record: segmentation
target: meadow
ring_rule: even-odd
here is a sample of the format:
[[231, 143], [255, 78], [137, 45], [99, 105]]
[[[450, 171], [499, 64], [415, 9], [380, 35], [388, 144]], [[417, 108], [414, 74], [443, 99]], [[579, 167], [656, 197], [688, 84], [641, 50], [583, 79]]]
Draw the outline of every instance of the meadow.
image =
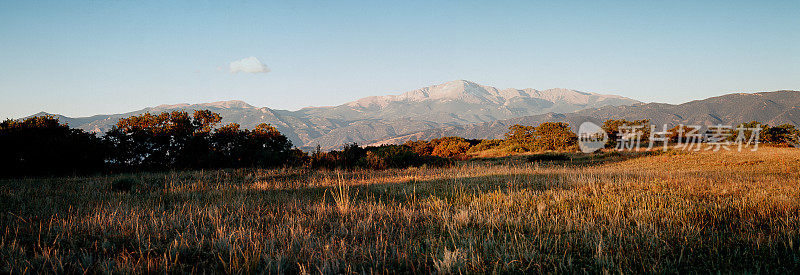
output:
[[37, 272], [103, 272], [354, 273], [430, 272], [443, 273], [582, 272], [670, 273], [675, 272], [750, 272], [787, 273], [800, 270], [800, 149], [763, 147], [757, 151], [685, 152], [681, 151], [527, 155], [463, 161], [448, 167], [375, 170], [277, 169], [241, 169], [0, 180], [0, 272], [18, 273]]

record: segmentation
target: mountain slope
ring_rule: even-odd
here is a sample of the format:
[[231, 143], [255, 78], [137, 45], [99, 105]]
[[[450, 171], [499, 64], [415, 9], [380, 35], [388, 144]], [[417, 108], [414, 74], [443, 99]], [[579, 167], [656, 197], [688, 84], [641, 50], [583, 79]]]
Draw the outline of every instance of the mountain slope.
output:
[[389, 120], [408, 119], [441, 123], [465, 124], [491, 121], [529, 115], [542, 114], [550, 112], [572, 112], [583, 109], [607, 106], [628, 105], [638, 103], [638, 101], [618, 96], [587, 93], [564, 89], [552, 89], [541, 91], [530, 89], [507, 89], [503, 90], [463, 80], [457, 80], [412, 91], [397, 95], [367, 97], [335, 107], [326, 107], [304, 108], [297, 112], [310, 116], [336, 118], [347, 120], [380, 119]]
[[276, 110], [264, 107], [255, 107], [241, 101], [223, 101], [214, 103], [162, 105], [127, 113], [76, 118], [54, 115], [73, 127], [100, 133], [107, 131], [121, 118], [147, 113], [158, 113], [167, 111], [207, 109], [221, 114], [225, 123], [237, 123], [246, 128], [252, 128], [261, 123], [270, 123], [283, 133], [298, 147], [312, 148], [318, 145], [326, 149], [338, 147], [345, 143], [378, 140], [427, 130], [507, 119], [517, 117], [544, 114], [551, 112], [572, 112], [588, 108], [636, 104], [638, 101], [619, 96], [588, 93], [565, 89], [536, 90], [532, 89], [501, 89], [462, 80], [426, 87], [398, 95], [376, 96], [364, 98], [337, 106], [327, 107], [308, 107], [296, 111]]
[[676, 105], [660, 103], [637, 104], [626, 106], [609, 106], [592, 109], [586, 109], [566, 114], [550, 113], [468, 125], [457, 125], [417, 132], [374, 141], [368, 144], [376, 145], [383, 144], [396, 144], [411, 140], [421, 140], [437, 138], [448, 136], [458, 136], [466, 138], [502, 138], [504, 133], [508, 132], [508, 127], [515, 124], [534, 125], [549, 121], [570, 123], [573, 129], [585, 121], [590, 121], [598, 124], [609, 119], [625, 119], [629, 120], [644, 119], [650, 119], [651, 124], [658, 125], [668, 124], [673, 126], [678, 124], [691, 125], [733, 125], [744, 122], [757, 121], [771, 125], [778, 125], [787, 123], [800, 126], [800, 91], [777, 91], [749, 94], [730, 94]]

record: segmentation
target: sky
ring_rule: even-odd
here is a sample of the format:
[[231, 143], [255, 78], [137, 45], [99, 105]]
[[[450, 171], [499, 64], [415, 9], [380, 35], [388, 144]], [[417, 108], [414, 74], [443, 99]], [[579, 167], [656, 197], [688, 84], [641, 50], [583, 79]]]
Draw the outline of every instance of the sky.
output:
[[337, 105], [367, 96], [393, 94], [460, 79], [501, 88], [566, 88], [606, 94], [616, 94], [647, 102], [680, 103], [729, 93], [800, 89], [800, 1], [328, 1], [5, 1], [0, 1], [0, 119], [23, 117], [42, 111], [75, 117], [126, 112], [163, 104], [242, 100], [256, 106], [292, 110], [304, 107]]

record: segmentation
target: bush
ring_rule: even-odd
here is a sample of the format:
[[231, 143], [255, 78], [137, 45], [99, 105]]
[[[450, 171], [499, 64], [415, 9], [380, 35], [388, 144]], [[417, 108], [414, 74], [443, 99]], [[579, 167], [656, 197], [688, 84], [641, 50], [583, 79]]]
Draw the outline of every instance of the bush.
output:
[[314, 152], [310, 156], [308, 165], [312, 168], [336, 168], [339, 164], [339, 153], [341, 152], [336, 151], [332, 151], [328, 152], [322, 151], [320, 146], [317, 146]]
[[500, 147], [503, 141], [498, 139], [485, 139], [487, 140], [482, 140], [476, 145], [471, 147], [467, 152], [468, 153], [474, 153], [487, 150], [494, 149]]
[[111, 189], [112, 191], [121, 192], [129, 192], [132, 190], [133, 186], [137, 184], [137, 181], [131, 178], [121, 178], [114, 180], [111, 184]]
[[430, 142], [423, 140], [420, 140], [416, 141], [409, 141], [404, 144], [404, 145], [409, 147], [414, 152], [417, 154], [422, 156], [427, 155], [431, 155], [433, 152], [434, 147]]
[[360, 164], [361, 160], [366, 156], [366, 150], [358, 145], [357, 143], [344, 144], [343, 149], [339, 155], [340, 166], [348, 168], [354, 167]]
[[442, 166], [452, 163], [449, 159], [436, 156], [426, 156], [418, 154], [410, 146], [402, 145], [386, 145], [374, 147], [361, 148], [354, 144], [349, 144], [344, 147], [342, 151], [335, 151], [324, 152], [318, 147], [316, 151], [311, 154], [309, 166], [313, 168], [342, 168], [349, 169], [359, 167], [373, 169], [402, 168], [427, 165], [432, 166]]
[[566, 161], [570, 160], [570, 156], [566, 154], [558, 153], [545, 153], [543, 154], [538, 154], [529, 156], [528, 159], [529, 162], [544, 161]]
[[784, 125], [774, 126], [770, 127], [765, 125], [761, 135], [764, 143], [779, 144], [791, 144], [797, 142], [797, 138], [798, 132], [794, 125], [788, 124], [782, 124]]
[[435, 156], [449, 158], [466, 158], [466, 153], [474, 146], [481, 143], [483, 141], [474, 139], [470, 140], [459, 137], [452, 136], [450, 137], [444, 137], [427, 141], [410, 141], [403, 144], [419, 155], [424, 156]]
[[431, 140], [430, 143], [433, 147], [433, 152], [429, 155], [450, 158], [456, 157], [459, 158], [463, 158], [472, 145], [469, 141], [463, 138], [457, 137], [445, 137], [437, 139]]
[[508, 144], [505, 144], [505, 146], [503, 149], [504, 151], [512, 153], [520, 153], [529, 152], [530, 148], [529, 147], [522, 144], [516, 143], [512, 143]]
[[531, 126], [513, 125], [509, 127], [509, 131], [505, 135], [505, 139], [501, 142], [500, 146], [505, 147], [503, 151], [519, 153], [531, 151], [573, 151], [577, 149], [577, 135], [570, 130], [569, 124], [560, 122], [544, 122], [535, 127]]
[[450, 163], [450, 160], [435, 156], [422, 156], [414, 152], [411, 147], [403, 145], [386, 145], [384, 146], [367, 148], [367, 152], [364, 163], [365, 167], [374, 169], [415, 167], [424, 165], [435, 166], [442, 166]]

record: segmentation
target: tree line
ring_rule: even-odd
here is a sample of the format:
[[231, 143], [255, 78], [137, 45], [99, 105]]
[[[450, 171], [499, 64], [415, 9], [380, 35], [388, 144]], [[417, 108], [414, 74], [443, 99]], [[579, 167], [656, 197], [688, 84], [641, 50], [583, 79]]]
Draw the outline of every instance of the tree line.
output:
[[6, 120], [0, 124], [0, 143], [3, 153], [0, 157], [0, 175], [5, 176], [78, 174], [113, 171], [129, 171], [247, 167], [271, 167], [285, 165], [292, 154], [297, 154], [299, 150], [293, 149], [290, 141], [275, 128], [267, 124], [260, 124], [252, 130], [244, 129], [234, 123], [216, 127], [222, 120], [221, 115], [205, 110], [197, 110], [191, 115], [184, 111], [165, 112], [157, 115], [147, 113], [122, 119], [101, 137], [78, 129], [72, 129], [50, 116], [31, 117], [21, 120]]
[[[459, 137], [446, 137], [429, 140], [410, 141], [400, 145], [390, 145], [362, 147], [354, 143], [344, 145], [341, 150], [324, 151], [319, 148], [309, 154], [293, 147], [291, 141], [270, 124], [261, 124], [251, 129], [243, 129], [236, 123], [221, 125], [222, 116], [207, 110], [195, 110], [191, 115], [183, 110], [156, 114], [144, 114], [121, 119], [108, 131], [101, 136], [78, 129], [71, 128], [50, 116], [40, 116], [17, 120], [6, 120], [0, 123], [0, 177], [79, 174], [106, 172], [149, 171], [156, 170], [296, 166], [315, 168], [364, 168], [379, 169], [426, 165], [439, 167], [489, 151], [499, 155], [543, 151], [577, 151], [579, 138], [572, 132], [568, 123], [558, 122], [547, 122], [534, 126], [512, 125], [502, 139], [467, 139]], [[761, 143], [785, 144], [795, 142], [798, 132], [793, 125], [768, 126], [754, 121], [740, 125], [750, 128], [761, 125]], [[647, 142], [650, 130], [647, 119], [632, 121], [617, 119], [607, 121], [601, 126], [609, 136], [607, 147], [613, 149], [620, 125], [643, 125], [642, 142]], [[672, 142], [682, 137], [674, 133], [683, 132], [676, 127], [670, 129]]]
[[[675, 125], [668, 129], [664, 129], [663, 125], [654, 125], [652, 130], [649, 119], [636, 120], [612, 119], [604, 122], [601, 127], [607, 134], [609, 138], [606, 147], [615, 149], [621, 126], [636, 126], [640, 133], [640, 142], [649, 142], [653, 130], [659, 132], [665, 130], [666, 134], [658, 137], [665, 138], [668, 143], [674, 144], [680, 142], [686, 142], [690, 135], [699, 135], [704, 137], [697, 141], [702, 142], [709, 141], [705, 138], [718, 134], [708, 126], [706, 129], [699, 129], [694, 133], [691, 132], [695, 129], [687, 125]], [[800, 132], [793, 124], [785, 124], [773, 126], [756, 121], [741, 123], [737, 125], [718, 125], [726, 128], [722, 128], [724, 134], [723, 141], [735, 141], [739, 134], [738, 128], [747, 129], [742, 132], [748, 139], [754, 134], [752, 129], [759, 129], [758, 133], [755, 134], [758, 138], [759, 143], [768, 144], [775, 146], [786, 146], [798, 143], [798, 136]]]

